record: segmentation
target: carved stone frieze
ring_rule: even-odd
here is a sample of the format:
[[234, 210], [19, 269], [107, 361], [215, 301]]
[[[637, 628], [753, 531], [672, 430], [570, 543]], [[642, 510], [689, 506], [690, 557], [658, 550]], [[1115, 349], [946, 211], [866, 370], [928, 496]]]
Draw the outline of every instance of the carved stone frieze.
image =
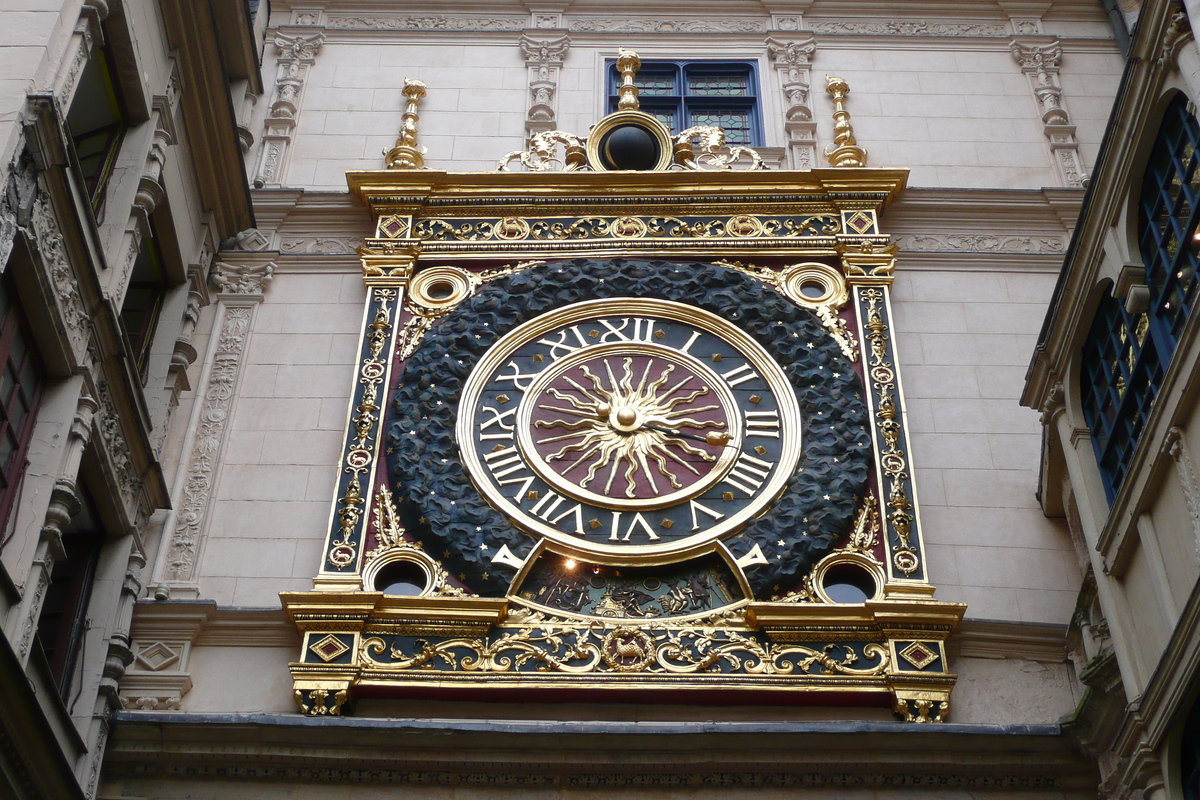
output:
[[331, 255], [356, 253], [358, 247], [363, 244], [363, 240], [359, 238], [337, 237], [287, 237], [281, 240], [279, 247], [280, 251], [284, 253], [320, 254]]
[[309, 71], [324, 41], [324, 34], [319, 32], [308, 36], [286, 36], [278, 33], [273, 40], [277, 58], [277, 73], [274, 99], [265, 120], [262, 151], [254, 183], [256, 187], [280, 184], [284, 160], [297, 119], [299, 99]]
[[558, 76], [570, 44], [570, 38], [565, 35], [548, 39], [539, 39], [523, 34], [518, 41], [529, 73], [530, 103], [525, 123], [527, 135], [531, 136], [537, 133], [553, 129], [556, 121], [556, 103], [558, 84]]
[[765, 42], [773, 64], [780, 76], [787, 105], [785, 113], [785, 129], [788, 134], [793, 167], [797, 169], [811, 169], [815, 163], [816, 123], [813, 118], [811, 94], [811, 65], [817, 42], [811, 35], [802, 39], [783, 41], [769, 36]]
[[394, 15], [390, 16], [358, 15], [331, 15], [326, 22], [326, 27], [331, 29], [358, 30], [500, 31], [520, 31], [528, 25], [529, 16], [509, 17], [478, 17], [454, 16], [434, 14], [430, 15]]
[[852, 20], [826, 20], [822, 21], [810, 21], [809, 26], [813, 33], [828, 34], [880, 35], [889, 36], [996, 37], [1008, 35], [1008, 26], [1002, 23], [956, 22], [937, 22], [921, 20], [862, 21]]
[[767, 28], [766, 19], [745, 18], [741, 19], [678, 17], [663, 18], [639, 17], [618, 17], [614, 18], [579, 18], [568, 20], [568, 31], [577, 32], [666, 33], [766, 32]]
[[923, 234], [894, 237], [901, 250], [916, 252], [984, 252], [1007, 253], [1063, 253], [1066, 248], [1066, 237], [1059, 235], [1013, 235], [986, 233], [964, 234]]
[[1041, 111], [1044, 133], [1050, 144], [1051, 154], [1063, 183], [1071, 187], [1084, 187], [1084, 173], [1074, 126], [1064, 105], [1059, 76], [1063, 55], [1061, 43], [1056, 40], [1050, 41], [1016, 38], [1010, 45], [1012, 55], [1029, 81], [1032, 93]]
[[141, 482], [131, 458], [129, 445], [122, 426], [122, 414], [118, 408], [109, 383], [101, 379], [97, 384], [97, 398], [99, 405], [96, 415], [96, 424], [111, 463], [114, 475], [127, 509], [133, 511], [136, 507]]

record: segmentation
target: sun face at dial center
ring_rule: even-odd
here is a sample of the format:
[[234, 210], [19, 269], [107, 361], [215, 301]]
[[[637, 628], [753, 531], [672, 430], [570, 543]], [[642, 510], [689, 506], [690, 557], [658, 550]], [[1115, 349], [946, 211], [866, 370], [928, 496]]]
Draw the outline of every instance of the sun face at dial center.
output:
[[567, 358], [547, 371], [525, 397], [524, 406], [527, 416], [525, 443], [534, 469], [567, 493], [586, 499], [652, 502], [695, 496], [720, 477], [729, 461], [727, 444], [737, 423], [733, 398], [713, 373], [698, 362], [661, 346], [647, 345], [599, 348], [574, 359]]

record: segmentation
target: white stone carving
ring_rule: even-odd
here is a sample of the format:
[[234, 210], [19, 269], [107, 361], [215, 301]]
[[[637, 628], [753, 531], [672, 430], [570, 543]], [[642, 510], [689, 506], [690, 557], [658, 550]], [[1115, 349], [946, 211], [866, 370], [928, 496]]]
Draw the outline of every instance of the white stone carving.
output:
[[694, 18], [683, 17], [661, 18], [647, 18], [622, 17], [618, 18], [597, 18], [571, 19], [568, 23], [568, 30], [582, 32], [661, 33], [757, 32], [765, 32], [767, 28], [767, 21], [762, 19]]
[[465, 17], [441, 15], [394, 16], [334, 15], [327, 18], [326, 27], [332, 29], [405, 30], [490, 31], [519, 31], [525, 29], [529, 21], [529, 16], [511, 17]]
[[1029, 80], [1032, 93], [1040, 108], [1044, 133], [1050, 144], [1052, 157], [1064, 184], [1071, 187], [1084, 187], [1084, 171], [1073, 124], [1063, 103], [1062, 89], [1059, 83], [1059, 75], [1063, 53], [1061, 45], [1056, 39], [1046, 44], [1043, 40], [1022, 40], [1018, 38], [1009, 45], [1013, 56]]
[[934, 22], [922, 20], [863, 21], [841, 20], [828, 20], [824, 21], [808, 21], [813, 34], [844, 34], [901, 36], [978, 37], [998, 37], [1008, 35], [1008, 26], [1002, 23], [950, 22]]
[[570, 38], [565, 35], [549, 39], [538, 39], [522, 33], [519, 43], [529, 74], [530, 98], [531, 103], [525, 120], [527, 136], [532, 136], [543, 131], [552, 130], [555, 126], [558, 76], [570, 44]]
[[811, 104], [811, 65], [817, 42], [812, 36], [794, 41], [782, 41], [769, 36], [766, 41], [769, 54], [782, 82], [782, 89], [787, 101], [785, 116], [785, 129], [788, 134], [792, 165], [796, 169], [811, 169], [815, 162], [816, 125]]
[[324, 41], [324, 34], [318, 33], [308, 36], [286, 36], [278, 33], [273, 41], [277, 56], [277, 74], [274, 99], [264, 124], [263, 149], [254, 185], [259, 188], [269, 185], [279, 185], [282, 175], [283, 162], [297, 119], [300, 95], [311, 67]]
[[1067, 242], [1064, 236], [1048, 235], [1043, 236], [979, 233], [975, 234], [927, 234], [896, 237], [895, 241], [902, 250], [918, 252], [984, 252], [1007, 253], [1061, 253], [1065, 251]]
[[46, 271], [51, 278], [60, 316], [66, 329], [66, 334], [77, 357], [81, 357], [90, 335], [90, 325], [75, 273], [67, 257], [65, 242], [47, 195], [43, 193], [38, 196], [33, 208], [31, 223], [40, 254], [45, 261]]
[[108, 382], [101, 379], [97, 384], [97, 398], [99, 405], [96, 415], [96, 425], [99, 431], [115, 477], [127, 510], [132, 512], [136, 507], [141, 482], [134, 467], [130, 454], [130, 449], [122, 427], [121, 416]]
[[182, 495], [176, 505], [178, 510], [168, 522], [166, 533], [170, 536], [162, 577], [170, 584], [189, 583], [194, 579], [197, 557], [203, 538], [206, 522], [244, 355], [250, 335], [255, 307], [273, 276], [274, 264], [231, 265], [219, 263], [214, 266], [213, 281], [220, 289], [216, 339], [205, 375], [201, 380], [193, 435], [188, 447], [188, 461], [183, 478]]
[[339, 237], [287, 237], [280, 242], [280, 252], [289, 253], [325, 254], [330, 255], [355, 253], [363, 243], [363, 239]]
[[222, 293], [244, 295], [261, 295], [267, 285], [272, 281], [275, 268], [273, 263], [269, 262], [264, 264], [244, 265], [232, 265], [221, 263], [215, 265], [212, 277], [213, 282], [219, 287]]

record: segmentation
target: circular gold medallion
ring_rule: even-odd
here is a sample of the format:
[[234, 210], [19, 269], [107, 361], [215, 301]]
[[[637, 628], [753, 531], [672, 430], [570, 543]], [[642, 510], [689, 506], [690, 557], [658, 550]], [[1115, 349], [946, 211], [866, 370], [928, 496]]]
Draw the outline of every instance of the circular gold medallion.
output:
[[795, 393], [782, 371], [757, 342], [729, 322], [695, 307], [669, 301], [622, 298], [576, 303], [527, 322], [499, 340], [471, 372], [462, 392], [456, 433], [467, 471], [490, 503], [524, 529], [548, 539], [560, 552], [610, 556], [631, 563], [696, 552], [737, 531], [769, 505], [787, 484], [800, 455], [799, 411]]

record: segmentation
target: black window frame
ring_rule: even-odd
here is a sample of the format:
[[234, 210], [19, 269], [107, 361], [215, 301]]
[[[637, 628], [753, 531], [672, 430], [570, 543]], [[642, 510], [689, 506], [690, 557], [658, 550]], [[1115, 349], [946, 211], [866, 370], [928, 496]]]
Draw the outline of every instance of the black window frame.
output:
[[[740, 141], [727, 130], [727, 142], [732, 145], [762, 147], [763, 131], [757, 62], [729, 60], [672, 60], [648, 59], [642, 61], [634, 82], [639, 88], [640, 110], [662, 118], [669, 112], [672, 120], [668, 125], [675, 136], [693, 125], [693, 118], [697, 113], [746, 112], [748, 116], [747, 141]], [[738, 96], [697, 94], [692, 91], [694, 80], [703, 77], [744, 77], [747, 94]], [[616, 112], [619, 98], [618, 91], [622, 79], [613, 59], [606, 62], [608, 113]], [[651, 77], [659, 81], [669, 77], [673, 91], [668, 94], [656, 94], [646, 87]]]
[[[158, 240], [154, 222], [150, 221], [148, 232], [143, 237], [121, 308], [121, 318], [129, 343], [134, 368], [144, 387], [148, 380], [149, 358], [167, 293], [170, 289], [163, 252]], [[130, 324], [136, 320], [135, 314], [140, 317], [136, 324]], [[138, 307], [130, 307], [137, 302]]]
[[[5, 540], [26, 467], [27, 455], [46, 382], [46, 372], [40, 357], [32, 329], [10, 275], [4, 275], [0, 282], [0, 293], [4, 294], [0, 302], [0, 441], [11, 436], [13, 445], [6, 464], [0, 458], [0, 532], [4, 532], [0, 542]], [[5, 397], [12, 357], [16, 343], [23, 344], [24, 352], [15, 370], [18, 376], [27, 370], [33, 373], [34, 385], [31, 391], [26, 391], [21, 379], [11, 381], [13, 393], [11, 397]], [[13, 434], [13, 404], [19, 402], [25, 407], [19, 425], [20, 429]]]
[[[116, 118], [114, 122], [81, 132], [72, 131], [70, 119], [82, 92], [86, 92], [85, 78], [81, 77], [65, 119], [67, 129], [85, 181], [85, 186], [94, 216], [100, 217], [107, 188], [115, 167], [116, 160], [125, 136], [130, 127], [130, 117], [120, 84], [114, 71], [115, 57], [107, 41], [102, 45], [95, 45], [84, 69], [85, 77], [93, 70], [97, 71]], [[85, 142], [100, 139], [103, 143], [98, 152], [100, 165], [95, 169], [89, 170], [85, 165], [92, 157], [84, 147]]]
[[1177, 345], [1179, 335], [1190, 316], [1197, 293], [1197, 227], [1200, 222], [1200, 125], [1186, 96], [1178, 93], [1165, 110], [1144, 174], [1138, 201], [1138, 242], [1144, 264], [1149, 300], [1146, 312], [1130, 313], [1122, 302], [1107, 292], [1102, 298], [1082, 350], [1080, 374], [1082, 409], [1089, 428], [1107, 499], [1111, 504], [1119, 491]]

